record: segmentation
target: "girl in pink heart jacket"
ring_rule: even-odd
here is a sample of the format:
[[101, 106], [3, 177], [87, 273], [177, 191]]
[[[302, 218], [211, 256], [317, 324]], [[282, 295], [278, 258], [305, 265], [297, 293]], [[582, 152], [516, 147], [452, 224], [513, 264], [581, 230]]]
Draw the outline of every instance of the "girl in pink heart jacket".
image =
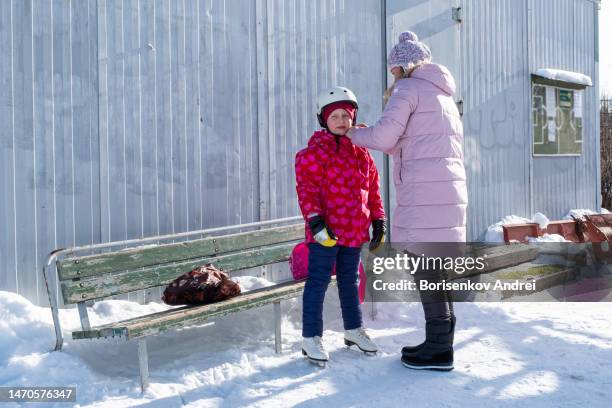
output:
[[373, 158], [366, 148], [356, 146], [344, 135], [354, 122], [357, 114], [357, 101], [352, 91], [342, 87], [335, 87], [319, 94], [317, 116], [324, 129], [313, 133], [306, 148], [297, 153], [295, 161], [296, 187], [299, 205], [306, 222], [306, 240], [309, 249], [308, 266], [308, 275], [303, 294], [303, 354], [313, 362], [324, 364], [329, 357], [322, 344], [323, 325], [322, 316], [324, 296], [329, 283], [334, 263], [345, 331], [344, 340], [347, 345], [355, 345], [365, 353], [376, 353], [377, 347], [362, 327], [362, 319], [358, 294], [358, 274], [361, 246], [370, 240], [370, 225], [374, 225], [371, 249], [376, 248], [383, 241], [385, 230], [385, 216], [379, 186], [379, 176]]

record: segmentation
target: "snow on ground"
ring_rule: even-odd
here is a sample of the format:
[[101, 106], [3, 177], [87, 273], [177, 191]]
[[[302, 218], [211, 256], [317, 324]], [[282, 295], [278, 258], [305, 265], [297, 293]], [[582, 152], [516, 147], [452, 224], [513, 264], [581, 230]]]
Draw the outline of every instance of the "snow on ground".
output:
[[[55, 341], [50, 309], [36, 306], [17, 294], [0, 291], [0, 386], [77, 386], [78, 407], [212, 407], [221, 406], [300, 407], [339, 406], [388, 407], [400, 406], [421, 407], [609, 407], [612, 394], [612, 324], [610, 303], [511, 302], [507, 303], [457, 303], [455, 307], [458, 320], [455, 341], [455, 370], [449, 373], [412, 371], [399, 363], [400, 347], [422, 341], [424, 323], [420, 303], [378, 303], [376, 319], [370, 318], [371, 304], [363, 305], [365, 324], [380, 348], [378, 356], [370, 357], [344, 346], [337, 290], [332, 287], [327, 296], [324, 315], [325, 325], [324, 342], [330, 352], [331, 362], [323, 369], [311, 365], [301, 356], [301, 300], [283, 301], [283, 355], [274, 355], [272, 307], [268, 306], [224, 317], [202, 326], [162, 334], [148, 339], [151, 385], [145, 394], [140, 393], [136, 343], [115, 340], [73, 341], [69, 333], [80, 326], [76, 309], [61, 310], [60, 316], [66, 341], [62, 352], [49, 352]], [[159, 303], [143, 305], [128, 301], [107, 300], [96, 303], [89, 311], [93, 325], [163, 310], [170, 307]], [[237, 279], [245, 291], [271, 285], [266, 279], [244, 276]], [[518, 216], [508, 216], [488, 229], [487, 237], [501, 241], [501, 225], [505, 222], [526, 222]]]
[[[376, 357], [369, 357], [344, 346], [336, 290], [331, 289], [326, 302], [324, 341], [332, 357], [328, 367], [323, 370], [305, 361], [300, 352], [300, 303], [297, 299], [283, 303], [284, 354], [277, 356], [273, 351], [271, 308], [266, 307], [217, 320], [214, 324], [160, 335], [149, 339], [151, 386], [144, 395], [140, 395], [135, 343], [111, 341], [73, 341], [68, 338], [63, 352], [47, 352], [53, 343], [53, 327], [49, 310], [35, 306], [16, 294], [0, 291], [0, 386], [76, 385], [79, 406], [104, 407], [168, 407], [249, 406], [272, 407], [300, 406], [453, 407], [475, 406], [490, 407], [608, 407], [612, 383], [612, 320], [609, 316], [610, 305], [603, 303], [456, 303], [458, 322], [455, 344], [455, 370], [449, 373], [423, 372], [405, 369], [399, 362], [399, 351], [403, 345], [421, 342], [424, 324], [419, 303], [380, 303], [375, 321], [368, 317], [371, 304], [364, 305], [367, 328], [382, 350]], [[166, 307], [155, 303], [142, 307], [132, 302], [120, 302], [119, 307], [103, 306], [90, 310], [99, 321], [124, 318], [124, 309], [156, 311]], [[65, 329], [78, 327], [77, 311], [73, 309], [61, 311]]]

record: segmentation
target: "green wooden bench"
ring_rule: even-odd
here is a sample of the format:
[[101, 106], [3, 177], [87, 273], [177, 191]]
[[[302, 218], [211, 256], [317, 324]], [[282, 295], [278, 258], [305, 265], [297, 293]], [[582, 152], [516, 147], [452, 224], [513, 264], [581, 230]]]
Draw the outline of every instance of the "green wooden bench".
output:
[[[77, 304], [82, 329], [72, 332], [72, 339], [119, 338], [138, 341], [138, 352], [142, 391], [148, 386], [148, 362], [146, 337], [166, 331], [199, 324], [208, 320], [236, 312], [266, 305], [273, 304], [275, 325], [275, 348], [277, 353], [281, 353], [281, 301], [298, 296], [303, 292], [304, 282], [290, 281], [244, 293], [228, 300], [209, 305], [180, 307], [148, 315], [94, 327], [90, 325], [86, 306], [99, 299], [166, 285], [179, 275], [208, 262], [229, 273], [249, 268], [264, 266], [288, 260], [294, 246], [304, 238], [304, 224], [299, 217], [285, 219], [146, 239], [96, 245], [55, 251], [51, 253], [43, 270], [51, 305], [56, 334], [56, 350], [61, 350], [63, 341], [58, 315], [58, 304], [53, 290], [49, 290], [49, 275], [51, 267], [55, 265], [60, 295], [64, 305]], [[175, 239], [213, 232], [226, 232], [230, 229], [260, 228], [253, 231], [211, 236], [189, 241], [123, 249], [105, 253], [91, 254], [92, 250], [138, 244], [156, 239]], [[274, 226], [284, 222], [292, 222], [288, 225]]]

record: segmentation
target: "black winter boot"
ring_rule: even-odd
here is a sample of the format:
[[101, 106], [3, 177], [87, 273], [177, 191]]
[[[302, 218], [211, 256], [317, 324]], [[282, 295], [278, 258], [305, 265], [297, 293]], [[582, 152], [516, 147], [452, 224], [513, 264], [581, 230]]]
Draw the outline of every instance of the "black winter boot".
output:
[[[402, 349], [402, 356], [407, 354], [411, 354], [416, 352], [423, 348], [425, 344], [427, 343], [423, 342], [415, 346], [404, 346]], [[451, 317], [451, 323], [452, 327], [450, 343], [453, 344], [454, 340], [454, 333], [456, 321], [456, 318], [453, 314]]]
[[454, 337], [456, 322], [456, 318], [454, 314], [451, 317], [451, 324], [452, 328], [450, 338], [450, 343], [452, 347], [454, 343]]
[[414, 369], [425, 369], [445, 371], [449, 371], [453, 369], [454, 360], [452, 342], [454, 327], [454, 322], [449, 319], [431, 319], [426, 322], [426, 341], [418, 350], [412, 353], [403, 353], [401, 360], [406, 367]]
[[419, 350], [424, 347], [425, 343], [426, 342], [423, 342], [415, 346], [404, 346], [402, 349], [402, 356], [406, 354], [409, 354], [417, 352]]
[[453, 348], [451, 348], [446, 351], [442, 351], [433, 353], [426, 351], [426, 345], [422, 349], [412, 354], [403, 355], [401, 359], [402, 362], [407, 368], [423, 370], [450, 371], [454, 369], [454, 365]]
[[[452, 301], [452, 293], [444, 290], [419, 290], [420, 297], [424, 312], [426, 324], [426, 338], [424, 342], [416, 346], [407, 346], [402, 349], [402, 363], [407, 367], [417, 369], [428, 369], [448, 371], [453, 369], [453, 343], [455, 324], [454, 308]], [[418, 269], [413, 277], [419, 288], [420, 280], [426, 280], [430, 282], [441, 282], [448, 277], [447, 271], [443, 269], [437, 270], [422, 270]]]

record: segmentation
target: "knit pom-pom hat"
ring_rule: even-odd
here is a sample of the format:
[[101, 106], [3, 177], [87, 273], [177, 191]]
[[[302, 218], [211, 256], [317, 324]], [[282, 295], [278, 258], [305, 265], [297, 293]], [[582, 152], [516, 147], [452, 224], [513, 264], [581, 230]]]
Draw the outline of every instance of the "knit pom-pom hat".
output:
[[425, 62], [431, 60], [431, 52], [427, 45], [419, 41], [417, 35], [413, 32], [409, 31], [405, 31], [400, 34], [398, 43], [392, 49], [388, 57], [388, 67], [391, 68], [398, 66], [408, 70], [410, 66], [413, 66], [421, 62]]

